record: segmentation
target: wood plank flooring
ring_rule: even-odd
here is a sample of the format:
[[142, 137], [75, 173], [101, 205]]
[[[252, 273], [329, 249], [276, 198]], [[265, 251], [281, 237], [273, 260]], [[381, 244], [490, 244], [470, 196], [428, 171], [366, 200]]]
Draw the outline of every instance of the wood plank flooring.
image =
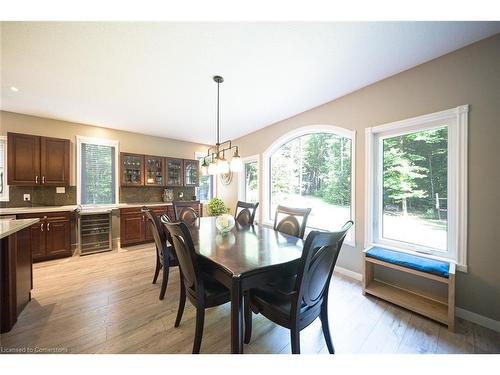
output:
[[[191, 353], [195, 323], [195, 309], [188, 303], [179, 329], [174, 327], [179, 295], [179, 276], [177, 268], [172, 270], [165, 300], [159, 301], [160, 284], [151, 284], [155, 262], [155, 254], [152, 244], [110, 252], [36, 264], [34, 268], [34, 287], [31, 301], [22, 313], [12, 331], [0, 336], [2, 351], [20, 351], [60, 353]], [[362, 295], [360, 283], [336, 273], [332, 281], [329, 311], [333, 339], [337, 353], [500, 353], [500, 334], [458, 318], [456, 333], [449, 333], [446, 327], [418, 315], [376, 298]], [[290, 353], [289, 331], [272, 323], [260, 315], [253, 315], [254, 326], [251, 344], [243, 346], [246, 353]], [[201, 353], [230, 353], [230, 304], [207, 310]], [[303, 353], [328, 353], [322, 334], [320, 321], [318, 319], [301, 333], [301, 348]]]

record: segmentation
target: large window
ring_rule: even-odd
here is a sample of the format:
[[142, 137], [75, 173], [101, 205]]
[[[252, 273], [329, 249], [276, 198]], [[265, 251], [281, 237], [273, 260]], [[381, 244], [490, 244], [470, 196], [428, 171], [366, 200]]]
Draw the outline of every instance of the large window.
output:
[[367, 155], [368, 175], [367, 182], [368, 200], [367, 225], [369, 242], [402, 251], [415, 251], [437, 257], [442, 257], [455, 260], [460, 264], [465, 265], [465, 243], [463, 239], [466, 234], [465, 217], [461, 217], [465, 209], [466, 153], [467, 106], [451, 110], [367, 129]]
[[[340, 229], [344, 223], [354, 217], [353, 192], [353, 154], [354, 132], [330, 126], [306, 127], [287, 135], [270, 148], [266, 155], [267, 176], [264, 220], [271, 224], [277, 205], [283, 205], [291, 207], [308, 207], [312, 209], [308, 222], [308, 227], [317, 229], [333, 231]], [[354, 237], [351, 230], [346, 241], [352, 244]]]
[[84, 205], [109, 205], [116, 204], [118, 200], [118, 183], [117, 178], [118, 142], [109, 140], [83, 137], [77, 136], [78, 181], [77, 185], [78, 195], [78, 203]]
[[[197, 195], [199, 200], [205, 203], [214, 197], [215, 192], [214, 191], [214, 175], [201, 175], [200, 173], [199, 180], [199, 186]], [[196, 152], [194, 157], [199, 160], [206, 156], [206, 153], [202, 153]]]
[[243, 171], [239, 174], [240, 178], [239, 188], [239, 192], [238, 196], [239, 200], [251, 203], [259, 202], [259, 159], [257, 154], [256, 156], [248, 157], [243, 159]]
[[0, 136], [0, 201], [9, 201], [9, 194], [7, 183], [7, 136]]

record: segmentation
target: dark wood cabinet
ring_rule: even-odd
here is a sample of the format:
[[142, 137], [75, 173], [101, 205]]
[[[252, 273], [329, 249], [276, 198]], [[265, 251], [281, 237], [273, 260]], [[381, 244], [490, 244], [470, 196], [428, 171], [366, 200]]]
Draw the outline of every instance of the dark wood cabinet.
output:
[[121, 186], [140, 186], [144, 185], [144, 155], [128, 153], [120, 153], [121, 177]]
[[35, 218], [40, 218], [40, 222], [33, 224], [30, 228], [32, 256], [34, 262], [72, 256], [71, 247], [71, 218], [69, 212], [49, 212], [51, 213], [29, 214], [17, 215], [18, 219]]
[[199, 161], [197, 160], [185, 160], [183, 161], [184, 181], [184, 186], [194, 187], [199, 185]]
[[31, 186], [35, 185], [58, 186], [66, 186], [70, 184], [70, 141], [66, 139], [62, 139], [15, 133], [8, 133], [8, 185]]
[[25, 228], [0, 240], [0, 327], [0, 333], [9, 332], [16, 322], [19, 315], [27, 304], [31, 299], [31, 291], [33, 287], [31, 246], [30, 228]]
[[39, 185], [41, 181], [40, 164], [40, 137], [31, 135], [12, 133], [8, 133], [7, 137], [8, 165], [8, 171], [7, 175], [8, 179], [8, 185], [17, 185], [26, 186]]
[[[120, 246], [126, 246], [155, 241], [147, 221], [147, 217], [141, 211], [141, 207], [136, 207], [132, 208], [124, 208], [120, 209]], [[171, 205], [164, 205], [149, 207], [157, 216], [159, 216], [165, 213], [174, 221], [173, 210]]]
[[165, 186], [165, 158], [163, 157], [145, 155], [145, 160], [144, 164], [145, 172], [145, 185], [152, 186]]
[[120, 245], [123, 246], [140, 243], [144, 242], [144, 238], [145, 218], [144, 214], [138, 209], [120, 209]]
[[182, 187], [184, 182], [183, 171], [184, 171], [183, 164], [184, 166], [183, 159], [167, 158], [166, 161], [166, 168], [167, 180], [166, 185], [172, 187]]
[[54, 186], [69, 185], [70, 177], [70, 140], [44, 137], [41, 137], [41, 153], [40, 160], [41, 185]]

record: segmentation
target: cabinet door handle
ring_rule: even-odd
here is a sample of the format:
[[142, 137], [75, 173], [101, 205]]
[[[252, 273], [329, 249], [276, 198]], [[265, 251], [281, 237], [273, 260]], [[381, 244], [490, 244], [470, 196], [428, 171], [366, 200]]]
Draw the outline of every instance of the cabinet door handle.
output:
[[35, 183], [38, 184], [39, 180], [39, 176], [37, 176], [39, 175], [35, 176]]
[[46, 183], [45, 182], [45, 176], [42, 176], [42, 184]]
[[50, 231], [50, 223], [51, 222], [47, 223], [47, 231]]
[[43, 222], [40, 227], [40, 228], [43, 233], [44, 228], [43, 230]]

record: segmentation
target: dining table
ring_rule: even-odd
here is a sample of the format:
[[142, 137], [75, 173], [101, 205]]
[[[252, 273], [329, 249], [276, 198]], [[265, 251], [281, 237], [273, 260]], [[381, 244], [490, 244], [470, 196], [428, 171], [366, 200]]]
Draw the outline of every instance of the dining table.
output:
[[270, 227], [259, 224], [247, 225], [240, 225], [237, 221], [231, 230], [225, 233], [220, 233], [216, 226], [216, 217], [200, 217], [189, 227], [196, 252], [200, 255], [199, 261], [203, 271], [209, 274], [229, 289], [231, 302], [231, 352], [237, 354], [243, 353], [243, 307], [244, 293], [250, 289], [260, 287], [275, 279], [279, 269], [292, 266], [299, 261], [302, 254], [304, 240], [281, 233]]

